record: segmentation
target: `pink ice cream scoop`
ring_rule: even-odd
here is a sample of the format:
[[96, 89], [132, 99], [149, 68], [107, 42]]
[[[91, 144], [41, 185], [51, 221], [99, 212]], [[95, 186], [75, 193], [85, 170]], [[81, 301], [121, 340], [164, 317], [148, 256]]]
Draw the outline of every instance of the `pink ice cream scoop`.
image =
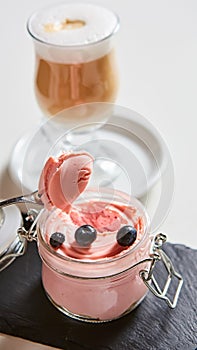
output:
[[85, 152], [81, 153], [68, 153], [70, 152], [61, 154], [58, 158], [50, 157], [47, 161], [42, 171], [39, 182], [38, 192], [45, 207], [49, 209], [54, 206], [68, 213], [72, 204], [79, 196], [85, 189], [89, 181], [90, 177], [92, 173], [93, 159], [90, 154]]

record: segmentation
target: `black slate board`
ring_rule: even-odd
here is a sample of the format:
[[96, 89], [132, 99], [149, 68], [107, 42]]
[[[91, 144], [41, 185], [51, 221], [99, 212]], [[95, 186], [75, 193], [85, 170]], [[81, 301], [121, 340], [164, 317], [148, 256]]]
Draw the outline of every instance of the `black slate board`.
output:
[[97, 324], [89, 324], [73, 320], [63, 315], [52, 306], [45, 295], [41, 282], [41, 262], [37, 252], [36, 243], [29, 243], [26, 255], [18, 259], [5, 270], [0, 273], [0, 332], [17, 336], [63, 349], [70, 350], [157, 350], [195, 350], [197, 346], [197, 250], [193, 250], [182, 245], [165, 244], [165, 250], [171, 258], [178, 270], [184, 276], [184, 281], [177, 307], [173, 310], [168, 308], [167, 304], [154, 296], [149, 292], [141, 305], [128, 315], [118, 320], [109, 323]]

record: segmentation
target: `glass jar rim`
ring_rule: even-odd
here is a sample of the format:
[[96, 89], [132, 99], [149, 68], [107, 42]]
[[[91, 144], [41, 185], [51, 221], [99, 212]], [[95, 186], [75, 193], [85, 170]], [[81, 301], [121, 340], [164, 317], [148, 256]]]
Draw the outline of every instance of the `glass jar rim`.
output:
[[[40, 217], [37, 224], [37, 232], [38, 242], [42, 244], [42, 245], [49, 253], [62, 261], [75, 263], [78, 264], [93, 265], [95, 266], [117, 261], [121, 260], [130, 255], [134, 252], [139, 248], [140, 248], [143, 243], [149, 234], [148, 230], [150, 225], [150, 219], [146, 210], [142, 203], [137, 199], [128, 195], [124, 192], [117, 190], [113, 190], [114, 193], [119, 196], [128, 200], [131, 200], [134, 205], [143, 213], [143, 218], [145, 219], [144, 232], [142, 237], [137, 244], [124, 250], [124, 253], [119, 253], [114, 256], [110, 257], [102, 258], [91, 260], [90, 259], [84, 260], [62, 255], [50, 247], [44, 239], [41, 232], [39, 222], [42, 216], [42, 213], [46, 212], [46, 209], [43, 209], [40, 214]], [[104, 192], [109, 194], [111, 191], [111, 189], [103, 188], [99, 188], [99, 191], [103, 193]], [[86, 193], [95, 191], [94, 187], [86, 189]], [[53, 210], [57, 210], [56, 208]]]

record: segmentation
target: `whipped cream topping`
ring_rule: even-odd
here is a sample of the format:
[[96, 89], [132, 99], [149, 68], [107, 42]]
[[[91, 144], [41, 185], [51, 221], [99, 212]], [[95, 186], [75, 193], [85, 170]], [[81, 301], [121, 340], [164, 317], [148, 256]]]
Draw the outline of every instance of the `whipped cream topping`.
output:
[[[136, 228], [137, 232], [137, 238], [132, 248], [138, 244], [144, 233], [144, 222], [137, 209], [131, 206], [120, 205], [122, 203], [111, 203], [96, 201], [92, 200], [92, 201], [75, 205], [69, 213], [64, 212], [58, 209], [52, 211], [50, 215], [46, 219], [44, 230], [45, 234], [45, 240], [50, 246], [50, 237], [55, 232], [60, 232], [64, 234], [65, 240], [63, 244], [55, 251], [64, 256], [84, 260], [92, 260], [113, 257], [128, 249], [131, 249], [131, 247], [123, 247], [118, 244], [116, 240], [116, 234], [121, 227], [125, 225], [130, 225]], [[88, 247], [81, 247], [75, 240], [75, 232], [81, 225], [90, 225], [97, 230], [97, 239]]]
[[62, 4], [46, 8], [33, 14], [29, 20], [28, 24], [28, 28], [33, 37], [48, 44], [64, 46], [77, 46], [96, 43], [110, 36], [116, 31], [118, 24], [117, 16], [111, 11], [106, 8], [95, 5], [87, 4], [73, 4]]
[[86, 62], [92, 61], [104, 56], [110, 52], [113, 46], [111, 39], [117, 31], [119, 27], [119, 18], [111, 11], [105, 8], [96, 5], [88, 4], [73, 4], [63, 4], [46, 8], [35, 13], [31, 16], [27, 24], [28, 31], [34, 40], [35, 48], [37, 56], [49, 61], [62, 64], [80, 64]]

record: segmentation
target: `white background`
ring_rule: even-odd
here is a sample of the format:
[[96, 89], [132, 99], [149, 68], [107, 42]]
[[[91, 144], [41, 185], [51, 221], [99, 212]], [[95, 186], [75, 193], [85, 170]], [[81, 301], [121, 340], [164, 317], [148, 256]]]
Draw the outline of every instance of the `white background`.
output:
[[[196, 208], [197, 188], [197, 162], [196, 158], [197, 146], [197, 37], [197, 0], [191, 0], [101, 0], [95, 1], [90, 2], [104, 5], [116, 11], [120, 15], [121, 25], [117, 45], [117, 50], [121, 81], [118, 103], [137, 111], [148, 119], [158, 129], [168, 146], [173, 160], [175, 171], [175, 190], [174, 199], [170, 213], [160, 229], [168, 234], [170, 241], [183, 243], [192, 247], [197, 247], [197, 234], [196, 224], [197, 212]], [[0, 197], [6, 197], [19, 193], [19, 189], [14, 186], [8, 177], [6, 168], [15, 143], [31, 126], [39, 122], [41, 114], [35, 100], [33, 89], [34, 53], [32, 42], [26, 31], [26, 20], [33, 11], [53, 2], [48, 0], [7, 0], [1, 4], [0, 19], [1, 47], [0, 82], [1, 110], [0, 165]]]
[[[175, 190], [174, 199], [170, 213], [160, 229], [168, 234], [170, 241], [181, 243], [197, 248], [197, 230], [196, 226], [197, 214], [196, 206], [197, 190], [197, 162], [196, 158], [197, 144], [197, 0], [99, 0], [90, 2], [104, 5], [114, 10], [119, 14], [121, 21], [121, 27], [118, 37], [117, 50], [120, 70], [121, 84], [118, 103], [137, 111], [153, 123], [162, 135], [168, 146], [173, 160], [175, 171]], [[36, 104], [33, 91], [34, 54], [32, 42], [26, 31], [26, 20], [33, 11], [52, 2], [48, 0], [7, 0], [0, 3], [0, 36], [1, 40], [0, 63], [0, 94], [1, 98], [0, 113], [0, 197], [7, 197], [21, 192], [12, 183], [7, 174], [7, 166], [11, 153], [16, 142], [31, 126], [39, 122], [40, 112]], [[25, 344], [15, 342], [14, 349], [37, 349], [34, 345], [29, 347]], [[0, 349], [12, 348], [1, 336], [0, 341]]]

